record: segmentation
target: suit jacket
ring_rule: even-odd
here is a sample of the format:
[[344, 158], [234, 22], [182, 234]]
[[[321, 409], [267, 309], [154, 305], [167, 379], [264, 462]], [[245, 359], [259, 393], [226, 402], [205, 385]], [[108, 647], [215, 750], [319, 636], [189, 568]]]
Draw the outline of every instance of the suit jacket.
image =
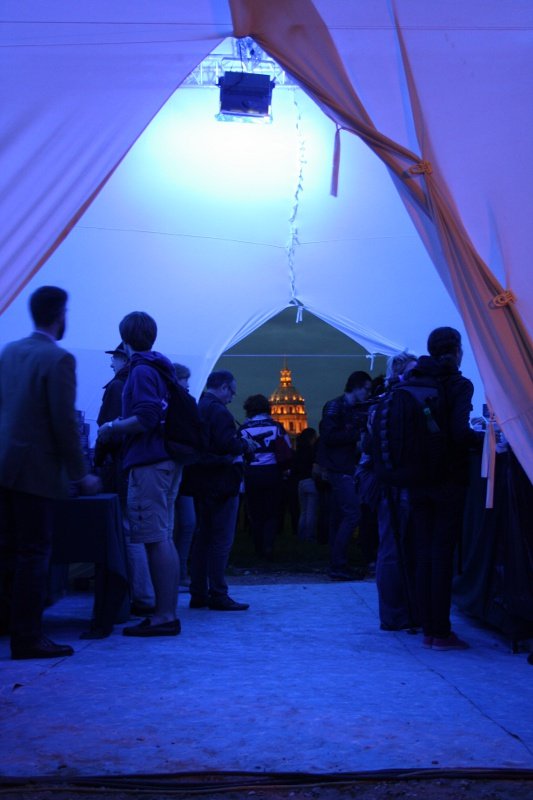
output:
[[75, 413], [76, 379], [74, 357], [42, 333], [35, 332], [27, 338], [8, 344], [0, 356], [0, 486], [10, 489], [50, 498], [65, 496], [68, 492], [69, 481], [78, 481], [87, 474], [88, 468], [81, 448], [80, 435]]

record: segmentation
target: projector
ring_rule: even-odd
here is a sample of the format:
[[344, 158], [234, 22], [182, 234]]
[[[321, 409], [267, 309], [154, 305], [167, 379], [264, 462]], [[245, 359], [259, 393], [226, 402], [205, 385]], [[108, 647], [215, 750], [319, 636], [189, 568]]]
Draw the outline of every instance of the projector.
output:
[[269, 115], [273, 89], [275, 82], [267, 75], [232, 71], [225, 72], [223, 77], [219, 79], [220, 93], [220, 113], [238, 116], [245, 116], [260, 117]]

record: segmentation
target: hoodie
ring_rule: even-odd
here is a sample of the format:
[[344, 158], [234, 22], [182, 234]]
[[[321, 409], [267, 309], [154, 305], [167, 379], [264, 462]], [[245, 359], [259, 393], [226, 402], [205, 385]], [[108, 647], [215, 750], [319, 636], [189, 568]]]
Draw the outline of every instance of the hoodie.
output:
[[455, 364], [450, 363], [445, 357], [438, 359], [428, 356], [423, 356], [418, 359], [417, 366], [409, 373], [415, 378], [422, 378], [428, 376], [442, 384], [446, 401], [446, 420], [437, 420], [446, 431], [449, 439], [449, 474], [451, 483], [468, 485], [469, 467], [469, 450], [480, 451], [482, 447], [484, 434], [473, 430], [470, 426], [469, 420], [472, 407], [473, 385], [471, 381], [464, 377]]
[[134, 353], [130, 361], [130, 371], [124, 387], [122, 398], [122, 418], [136, 416], [145, 430], [126, 436], [123, 447], [123, 466], [126, 470], [136, 466], [146, 465], [168, 460], [169, 456], [164, 444], [164, 419], [168, 401], [168, 393], [167, 382], [175, 381], [174, 367], [167, 357], [156, 351]]

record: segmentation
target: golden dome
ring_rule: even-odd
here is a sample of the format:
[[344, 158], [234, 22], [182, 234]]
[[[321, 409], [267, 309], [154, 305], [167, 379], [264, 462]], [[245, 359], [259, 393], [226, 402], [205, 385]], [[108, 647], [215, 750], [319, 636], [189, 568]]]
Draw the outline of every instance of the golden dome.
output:
[[303, 397], [292, 383], [292, 372], [287, 368], [283, 368], [280, 373], [280, 384], [276, 391], [270, 396], [270, 401], [274, 403], [287, 403], [289, 402], [306, 403]]
[[305, 407], [305, 399], [292, 383], [292, 371], [285, 366], [280, 370], [280, 383], [278, 387], [271, 395], [269, 399], [271, 404], [271, 414], [273, 418], [280, 422], [288, 433], [294, 436], [307, 427], [307, 417]]

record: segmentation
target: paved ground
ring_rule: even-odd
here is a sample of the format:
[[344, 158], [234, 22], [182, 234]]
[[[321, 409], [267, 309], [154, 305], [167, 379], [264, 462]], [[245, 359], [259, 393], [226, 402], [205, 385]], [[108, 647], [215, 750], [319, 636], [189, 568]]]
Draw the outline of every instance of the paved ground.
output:
[[[533, 784], [525, 781], [533, 767], [533, 670], [523, 653], [513, 654], [508, 641], [459, 614], [453, 619], [456, 631], [473, 645], [469, 651], [440, 653], [422, 648], [420, 636], [379, 631], [375, 585], [370, 581], [339, 584], [317, 582], [317, 576], [298, 576], [297, 582], [242, 584], [248, 577], [233, 578], [233, 596], [251, 603], [250, 611], [234, 614], [188, 609], [181, 595], [182, 636], [142, 641], [121, 636], [120, 625], [108, 640], [78, 640], [90, 617], [91, 599], [86, 593], [68, 596], [47, 611], [46, 623], [49, 634], [76, 647], [76, 656], [58, 661], [9, 661], [7, 639], [0, 640], [0, 712], [2, 723], [0, 770], [6, 792], [20, 797], [30, 776], [52, 781], [90, 780], [96, 776], [118, 781], [112, 796], [138, 788], [137, 774], [157, 775], [157, 784], [144, 787], [143, 797], [167, 797], [170, 787], [160, 785], [161, 777], [195, 771], [204, 794], [217, 795], [212, 773], [244, 772], [245, 788], [223, 785], [234, 796], [276, 797], [369, 798], [427, 797], [436, 800], [459, 797], [517, 799], [533, 798]], [[380, 770], [415, 770], [418, 777], [433, 776], [426, 770], [438, 770], [436, 781], [360, 783], [358, 776]], [[279, 779], [289, 773], [305, 773], [310, 781], [345, 776], [350, 786], [279, 787]], [[512, 782], [469, 780], [478, 769], [490, 769], [503, 778], [516, 777]], [[4, 784], [10, 776], [21, 781], [19, 791]], [[268, 789], [256, 784], [268, 775], [272, 785]], [[455, 769], [461, 770], [454, 784], [450, 780]], [[77, 797], [74, 785], [65, 796]]]

